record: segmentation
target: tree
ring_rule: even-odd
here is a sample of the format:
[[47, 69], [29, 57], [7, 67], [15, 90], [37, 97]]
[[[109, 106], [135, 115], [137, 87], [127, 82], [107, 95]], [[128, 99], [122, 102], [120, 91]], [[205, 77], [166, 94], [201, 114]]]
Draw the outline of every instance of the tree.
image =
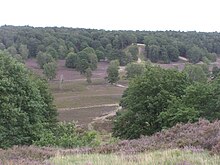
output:
[[29, 145], [33, 143], [33, 141], [38, 140], [41, 133], [50, 129], [52, 129], [56, 122], [57, 112], [52, 103], [53, 100], [51, 95], [45, 82], [39, 78], [37, 78], [28, 71], [23, 64], [20, 63], [13, 58], [6, 54], [0, 52], [0, 85], [1, 83], [0, 92], [0, 132], [0, 148], [5, 148], [10, 147], [14, 145]]
[[137, 45], [133, 45], [129, 47], [129, 52], [130, 52], [132, 56], [132, 60], [135, 61], [139, 60], [138, 59], [138, 53], [139, 53]]
[[51, 80], [55, 78], [56, 76], [57, 64], [54, 62], [50, 62], [43, 65], [43, 73], [46, 77], [47, 79]]
[[182, 99], [175, 97], [173, 97], [170, 102], [166, 110], [160, 113], [159, 117], [158, 118], [162, 125], [162, 128], [169, 128], [176, 125], [178, 123], [184, 123], [191, 122], [195, 122], [199, 120], [199, 111], [194, 108], [195, 107], [190, 107], [183, 103]]
[[219, 92], [220, 86], [220, 79], [218, 76], [217, 78], [208, 83], [197, 83], [194, 85], [192, 85], [187, 88], [185, 96], [183, 98], [183, 103], [189, 107], [194, 108], [199, 112], [199, 117], [204, 118], [208, 120], [212, 121], [216, 120], [220, 118], [219, 108], [220, 108], [219, 100], [220, 96]]
[[198, 64], [197, 65], [189, 64], [187, 65], [186, 65], [183, 71], [184, 72], [185, 72], [189, 79], [193, 82], [206, 82], [208, 78], [205, 71], [203, 70], [202, 65]]
[[2, 43], [0, 43], [0, 50], [4, 51], [3, 50], [5, 49], [5, 45]]
[[72, 52], [68, 53], [68, 54], [66, 58], [65, 66], [69, 68], [76, 68], [77, 64], [78, 58], [77, 54], [73, 52]]
[[105, 55], [103, 51], [97, 50], [96, 49], [96, 53], [98, 60], [98, 61], [103, 60], [105, 59]]
[[50, 54], [39, 52], [36, 58], [37, 58], [37, 62], [41, 69], [42, 68], [43, 69], [44, 64], [51, 63], [49, 62], [54, 62], [54, 60], [52, 56]]
[[8, 52], [12, 55], [15, 56], [17, 54], [17, 50], [16, 50], [15, 46], [11, 46], [7, 48]]
[[220, 70], [217, 66], [214, 66], [212, 69], [212, 77], [213, 79], [219, 76]]
[[149, 49], [147, 53], [147, 57], [153, 62], [157, 62], [159, 60], [160, 48], [159, 46], [155, 45], [151, 45], [150, 44]]
[[204, 56], [204, 52], [201, 47], [200, 49], [198, 46], [194, 46], [190, 48], [187, 52], [187, 57], [188, 57], [190, 62], [194, 63], [198, 63], [202, 58]]
[[170, 59], [168, 55], [167, 48], [164, 46], [163, 45], [160, 49], [159, 55], [160, 53], [159, 59], [162, 60], [163, 63], [170, 63]]
[[60, 45], [58, 49], [58, 53], [59, 59], [65, 59], [67, 55], [67, 50], [66, 45]]
[[21, 55], [23, 60], [26, 60], [27, 59], [29, 54], [29, 50], [27, 49], [27, 45], [25, 45], [21, 44], [19, 48], [19, 52]]
[[119, 59], [119, 62], [121, 66], [124, 66], [128, 64], [128, 63], [133, 61], [132, 56], [130, 52], [126, 54], [124, 51], [119, 51], [117, 55], [117, 58], [115, 59]]
[[166, 110], [161, 113], [160, 112], [160, 117], [159, 119], [162, 124], [165, 128], [174, 126], [175, 124], [180, 122], [184, 123], [189, 122], [195, 122], [199, 120], [199, 118], [204, 118], [210, 121], [218, 120], [220, 118], [219, 107], [220, 109], [219, 99], [220, 95], [219, 93], [220, 81], [219, 77], [215, 77], [217, 78], [208, 82], [202, 82], [204, 83], [197, 82], [192, 84], [186, 88], [185, 93], [181, 98], [177, 98], [173, 97], [169, 104], [169, 105]]
[[126, 66], [125, 71], [126, 69], [126, 77], [129, 78], [133, 78], [137, 76], [139, 76], [143, 74], [145, 68], [144, 64], [130, 63]]
[[51, 55], [54, 59], [58, 59], [58, 54], [56, 50], [51, 46], [48, 46], [46, 49], [46, 53]]
[[31, 57], [35, 57], [38, 53], [38, 45], [40, 45], [40, 41], [37, 39], [32, 37], [32, 38], [29, 39], [27, 46], [29, 50], [29, 53]]
[[107, 74], [108, 74], [107, 78], [108, 82], [112, 84], [117, 82], [119, 79], [119, 70], [118, 72], [119, 68], [119, 62], [116, 60], [114, 60], [110, 62], [110, 64], [107, 69]]
[[94, 50], [93, 48], [88, 47], [86, 48], [81, 51], [77, 53], [77, 58], [78, 56], [77, 60], [76, 69], [82, 74], [84, 74], [87, 68], [91, 68], [91, 70], [95, 70], [97, 68], [97, 64], [98, 60]]
[[179, 59], [179, 55], [180, 53], [177, 47], [173, 45], [168, 45], [167, 47], [167, 51], [170, 61], [175, 62], [177, 62]]
[[154, 67], [148, 66], [143, 75], [131, 80], [129, 86], [125, 91], [122, 97], [121, 103], [120, 103], [123, 108], [123, 111], [117, 114], [115, 119], [113, 131], [113, 135], [122, 138], [130, 139], [134, 138], [138, 138], [142, 135], [150, 135], [156, 132], [161, 130], [163, 126], [159, 120], [159, 116], [161, 112], [165, 111], [169, 104], [169, 101], [174, 97], [180, 98], [185, 92], [186, 87], [188, 86], [189, 82], [185, 74], [181, 73], [176, 70], [166, 69], [168, 70], [163, 69], [159, 67]]
[[211, 62], [215, 62], [217, 59], [217, 54], [215, 53], [209, 53], [207, 52], [206, 56]]

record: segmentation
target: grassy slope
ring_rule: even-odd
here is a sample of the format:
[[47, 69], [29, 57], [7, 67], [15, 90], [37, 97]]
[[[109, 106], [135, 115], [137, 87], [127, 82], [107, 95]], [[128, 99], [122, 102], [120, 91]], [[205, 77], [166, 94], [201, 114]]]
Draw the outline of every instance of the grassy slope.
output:
[[59, 109], [68, 108], [73, 108], [90, 106], [106, 104], [114, 104], [119, 103], [122, 94], [124, 90], [124, 88], [122, 88], [114, 86], [108, 84], [103, 80], [94, 80], [94, 82], [90, 85], [89, 85], [84, 81], [86, 80], [83, 80], [79, 81], [72, 81], [64, 82], [62, 89], [59, 89], [59, 82], [57, 82], [51, 83], [51, 89], [53, 94], [55, 98], [55, 104]]
[[59, 155], [52, 159], [51, 162], [58, 165], [114, 165], [160, 165], [158, 164], [165, 165], [215, 165], [220, 164], [220, 157], [218, 156], [212, 156], [205, 152], [197, 153], [195, 153], [191, 151], [187, 151], [176, 149], [171, 149], [173, 150], [156, 151], [136, 154], [134, 155], [122, 155], [110, 154], [106, 155], [102, 154], [80, 154], [72, 156], [59, 156]]
[[220, 164], [220, 138], [219, 134], [220, 130], [220, 121], [216, 121], [211, 123], [206, 120], [201, 120], [193, 124], [190, 123], [186, 124], [179, 124], [165, 131], [160, 132], [148, 137], [143, 137], [139, 139], [118, 141], [117, 142], [92, 148], [88, 147], [67, 149], [43, 147], [25, 146], [16, 146], [7, 150], [0, 150], [0, 164], [9, 164], [13, 165], [22, 164], [35, 164], [31, 162], [36, 162], [37, 165], [44, 164], [49, 161], [54, 162], [51, 164], [76, 164], [89, 165], [123, 164], [127, 165], [132, 164], [146, 164], [185, 165], [216, 165]]
[[[76, 121], [80, 126], [86, 127], [90, 123], [97, 117], [110, 113], [116, 110], [120, 101], [123, 92], [126, 88], [117, 87], [106, 83], [104, 79], [94, 79], [92, 84], [88, 84], [85, 80], [69, 81], [64, 81], [63, 85], [61, 90], [58, 81], [54, 81], [50, 83], [50, 87], [54, 97], [55, 98], [54, 103], [58, 109], [59, 115], [58, 117], [59, 121]], [[125, 85], [127, 84], [126, 80], [119, 83]]]

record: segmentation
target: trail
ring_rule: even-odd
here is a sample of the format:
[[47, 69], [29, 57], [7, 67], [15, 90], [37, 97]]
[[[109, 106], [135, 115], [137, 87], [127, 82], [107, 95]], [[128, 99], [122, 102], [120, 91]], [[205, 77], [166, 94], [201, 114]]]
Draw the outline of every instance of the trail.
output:
[[88, 106], [82, 107], [68, 108], [60, 108], [58, 109], [59, 111], [72, 110], [84, 109], [95, 108], [104, 107], [108, 107], [119, 106], [119, 104], [100, 104], [102, 105], [98, 105]]
[[[104, 96], [102, 97], [109, 96], [122, 96], [122, 94], [91, 94], [89, 95], [78, 95], [64, 96], [60, 97], [59, 99], [63, 100], [64, 99], [72, 98], [87, 97], [100, 97]], [[123, 87], [125, 87], [124, 85]]]

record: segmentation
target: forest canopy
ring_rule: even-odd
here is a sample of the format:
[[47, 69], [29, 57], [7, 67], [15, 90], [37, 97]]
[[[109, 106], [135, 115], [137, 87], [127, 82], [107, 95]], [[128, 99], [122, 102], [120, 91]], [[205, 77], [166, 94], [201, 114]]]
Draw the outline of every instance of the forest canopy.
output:
[[190, 62], [195, 63], [201, 61], [215, 61], [218, 54], [220, 54], [220, 34], [216, 32], [209, 33], [192, 31], [188, 32], [174, 31], [110, 31], [90, 29], [57, 27], [46, 27], [14, 26], [2, 26], [0, 29], [0, 50], [4, 50], [15, 56], [19, 59], [23, 59], [35, 57], [40, 53], [50, 54], [55, 59], [65, 59], [70, 52], [78, 53], [88, 47], [91, 47], [95, 52], [99, 60], [107, 59], [112, 60], [119, 60], [121, 65], [125, 65], [133, 51], [127, 55], [123, 51], [128, 45], [140, 43], [146, 45], [145, 57], [150, 59], [153, 62], [159, 62], [168, 63], [173, 61], [177, 61], [179, 56], [188, 58]]

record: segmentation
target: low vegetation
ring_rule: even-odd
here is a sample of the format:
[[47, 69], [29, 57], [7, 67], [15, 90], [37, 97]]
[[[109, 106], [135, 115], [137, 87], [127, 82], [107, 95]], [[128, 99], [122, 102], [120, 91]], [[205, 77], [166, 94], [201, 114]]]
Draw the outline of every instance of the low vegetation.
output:
[[[58, 109], [67, 109], [85, 107], [101, 105], [105, 106], [105, 104], [118, 104], [120, 101], [122, 94], [125, 89], [115, 86], [108, 84], [104, 79], [93, 80], [92, 84], [88, 84], [85, 80], [73, 81], [69, 81], [63, 82], [62, 87], [62, 89], [59, 88], [59, 82], [52, 82], [50, 86], [51, 91], [52, 90], [55, 101], [55, 104]], [[124, 82], [125, 85], [128, 82]]]
[[118, 165], [157, 165], [161, 164], [176, 165], [215, 165], [220, 164], [220, 157], [218, 156], [212, 156], [205, 152], [194, 152], [189, 150], [185, 150], [173, 149], [174, 150], [157, 151], [138, 154], [127, 155], [113, 154], [77, 154], [73, 156], [59, 156], [59, 155], [52, 159], [51, 162], [55, 165], [67, 165], [65, 164], [72, 165], [76, 164], [101, 165], [113, 165], [111, 164]]
[[[63, 163], [72, 163], [79, 160], [82, 165], [83, 163], [98, 164], [104, 160], [110, 160], [116, 163], [120, 163], [121, 159], [129, 161], [138, 161], [142, 162], [146, 160], [144, 157], [148, 158], [149, 161], [166, 161], [162, 163], [176, 161], [181, 165], [207, 164], [207, 162], [214, 165], [215, 163], [219, 164], [220, 143], [219, 145], [220, 138], [219, 134], [220, 130], [220, 121], [216, 121], [212, 123], [206, 120], [201, 120], [197, 123], [179, 124], [170, 129], [159, 132], [150, 137], [146, 136], [139, 139], [119, 141], [117, 143], [99, 146], [94, 148], [89, 147], [69, 149], [67, 150], [59, 148], [49, 148], [43, 147], [41, 148], [32, 146], [26, 147], [14, 147], [7, 150], [0, 150], [0, 160], [6, 164], [6, 162], [15, 165], [19, 162], [26, 164], [46, 164]], [[162, 159], [158, 159], [159, 156]]]

